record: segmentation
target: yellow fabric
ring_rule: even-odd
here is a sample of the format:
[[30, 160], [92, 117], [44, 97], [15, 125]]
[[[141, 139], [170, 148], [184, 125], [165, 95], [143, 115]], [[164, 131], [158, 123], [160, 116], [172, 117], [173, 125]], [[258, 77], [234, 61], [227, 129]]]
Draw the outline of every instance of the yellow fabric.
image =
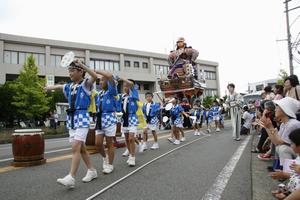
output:
[[95, 96], [97, 95], [97, 91], [96, 90], [92, 90], [90, 98], [92, 98], [90, 100], [90, 104], [88, 108], [88, 112], [91, 113], [96, 113], [96, 107]]
[[137, 102], [138, 108], [138, 109], [136, 113], [139, 121], [138, 129], [140, 129], [146, 127], [147, 123], [146, 125], [146, 121], [145, 119], [142, 111], [143, 103], [140, 101]]

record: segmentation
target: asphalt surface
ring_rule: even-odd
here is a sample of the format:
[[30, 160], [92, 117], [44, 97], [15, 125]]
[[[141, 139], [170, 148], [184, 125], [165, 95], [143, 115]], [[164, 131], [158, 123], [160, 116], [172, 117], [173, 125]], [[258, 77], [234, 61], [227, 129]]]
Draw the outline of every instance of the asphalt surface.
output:
[[[153, 159], [157, 160], [151, 163], [98, 196], [94, 199], [201, 199], [213, 184], [221, 171], [241, 144], [241, 143], [231, 139], [231, 129], [227, 126], [221, 133], [215, 133], [210, 136], [193, 136], [191, 131], [186, 134], [187, 141], [178, 146], [170, 143], [166, 140], [167, 135], [160, 134], [161, 139], [159, 140], [160, 150], [149, 150], [141, 154], [137, 153], [136, 163], [136, 167], [131, 168], [127, 166], [126, 159], [121, 156], [125, 149], [117, 149], [114, 165], [115, 169], [113, 173], [109, 175], [103, 175], [101, 167], [102, 163], [99, 154], [91, 155], [92, 162], [95, 166], [98, 172], [98, 178], [90, 183], [82, 183], [81, 178], [85, 175], [86, 170], [82, 161], [78, 171], [75, 189], [68, 189], [56, 183], [57, 178], [65, 176], [68, 172], [70, 164], [70, 160], [68, 157], [39, 166], [14, 170], [0, 173], [0, 178], [1, 182], [0, 193], [3, 199], [20, 199], [24, 200], [29, 199], [86, 199], [90, 197], [116, 181], [132, 172]], [[251, 172], [251, 156], [250, 152], [251, 146], [249, 142], [230, 178], [222, 194], [221, 199], [235, 200], [236, 199], [243, 200], [252, 199]], [[63, 142], [57, 142], [60, 140], [54, 139], [50, 144], [53, 146], [57, 145], [61, 148], [65, 147]], [[53, 153], [52, 157], [69, 154], [71, 151]], [[174, 151], [158, 159], [158, 157], [172, 150]], [[46, 145], [46, 151], [51, 149]], [[182, 146], [190, 142], [194, 142], [188, 145]]]

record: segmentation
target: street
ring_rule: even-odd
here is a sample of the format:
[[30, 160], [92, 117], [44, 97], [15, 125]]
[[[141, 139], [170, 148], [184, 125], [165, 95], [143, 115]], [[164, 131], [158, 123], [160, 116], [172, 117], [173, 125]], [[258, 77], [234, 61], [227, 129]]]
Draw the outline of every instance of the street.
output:
[[[160, 150], [148, 150], [143, 153], [137, 153], [136, 158], [136, 166], [132, 168], [128, 167], [126, 163], [126, 158], [122, 157], [123, 149], [116, 149], [116, 155], [114, 163], [115, 171], [109, 175], [103, 175], [101, 172], [102, 161], [99, 154], [91, 155], [92, 161], [98, 172], [98, 178], [89, 183], [82, 183], [81, 178], [85, 175], [86, 171], [82, 162], [76, 178], [76, 185], [75, 189], [68, 189], [56, 183], [57, 178], [65, 176], [68, 172], [70, 164], [70, 151], [67, 139], [54, 139], [46, 141], [46, 155], [48, 160], [47, 164], [35, 167], [16, 169], [8, 166], [10, 161], [1, 161], [0, 174], [1, 185], [0, 192], [4, 198], [13, 200], [20, 199], [41, 199], [45, 200], [50, 199], [229, 199], [227, 200], [236, 199], [243, 200], [252, 199], [251, 171], [250, 136], [245, 137], [239, 142], [232, 140], [231, 135], [231, 129], [228, 124], [221, 133], [214, 133], [209, 136], [194, 136], [192, 131], [186, 131], [186, 135], [187, 141], [183, 142], [179, 145], [173, 145], [167, 141], [169, 131], [159, 134], [159, 138]], [[9, 152], [10, 145], [2, 145], [0, 157], [3, 160], [11, 157], [11, 152]]]

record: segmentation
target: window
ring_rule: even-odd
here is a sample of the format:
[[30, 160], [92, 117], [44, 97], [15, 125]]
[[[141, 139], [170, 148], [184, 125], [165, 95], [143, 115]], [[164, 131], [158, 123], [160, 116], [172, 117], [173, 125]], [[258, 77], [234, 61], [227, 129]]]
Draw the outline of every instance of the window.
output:
[[100, 61], [95, 61], [95, 70], [100, 70]]
[[46, 75], [46, 81], [47, 79], [46, 85], [49, 86], [53, 86], [55, 82], [55, 79], [53, 75]]
[[55, 60], [55, 56], [52, 56], [51, 54], [51, 58], [50, 65], [51, 67], [55, 67], [55, 62], [56, 64]]
[[262, 84], [258, 85], [256, 85], [256, 91], [260, 91], [264, 89], [264, 85]]
[[119, 62], [114, 62], [114, 70], [116, 71], [120, 71], [120, 67]]
[[58, 55], [51, 55], [51, 66], [54, 67], [59, 67], [60, 65], [60, 61], [61, 63], [62, 56]]
[[12, 51], [11, 54], [11, 64], [18, 64], [18, 52], [16, 52]]
[[7, 63], [11, 63], [11, 52], [9, 51], [4, 51], [4, 62]]
[[99, 63], [100, 68], [98, 69], [102, 70], [106, 70], [105, 69], [104, 61], [98, 61]]
[[208, 80], [216, 80], [216, 72], [210, 71], [205, 71], [205, 78]]
[[126, 60], [125, 61], [124, 63], [125, 67], [130, 67], [130, 61]]
[[27, 58], [32, 54], [35, 60], [36, 65], [40, 66], [44, 66], [45, 64], [45, 56], [44, 54], [34, 53], [26, 52], [8, 51], [4, 51], [4, 61], [5, 63], [14, 64], [21, 64], [23, 65], [26, 61]]
[[144, 62], [143, 61], [142, 66], [143, 68], [147, 69], [148, 67], [148, 63]]
[[94, 63], [94, 66], [95, 70], [99, 70], [116, 71], [120, 71], [120, 65], [118, 61], [104, 60], [93, 59], [89, 61], [91, 62], [89, 63]]
[[139, 62], [136, 62], [135, 60], [134, 64], [134, 68], [139, 68]]
[[143, 88], [144, 86], [144, 90], [150, 90], [150, 84], [144, 83]]
[[163, 73], [161, 74], [167, 75], [168, 73], [168, 69], [170, 68], [166, 65], [154, 65], [155, 67], [155, 71], [156, 75], [159, 75], [161, 71]]
[[39, 58], [38, 65], [41, 66], [45, 66], [45, 55], [43, 54], [38, 54]]
[[92, 69], [95, 69], [95, 61], [94, 60], [90, 60], [90, 66], [88, 66]]
[[217, 90], [215, 89], [205, 89], [205, 96], [213, 96], [217, 95]]
[[19, 53], [19, 64], [24, 64], [26, 60], [26, 53], [20, 52]]

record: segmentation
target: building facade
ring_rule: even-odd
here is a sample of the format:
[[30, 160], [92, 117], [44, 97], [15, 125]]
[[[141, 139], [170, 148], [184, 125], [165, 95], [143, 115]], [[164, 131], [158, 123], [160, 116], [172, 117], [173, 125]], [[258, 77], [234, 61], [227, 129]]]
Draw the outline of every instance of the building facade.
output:
[[276, 84], [278, 80], [279, 79], [270, 79], [266, 80], [257, 82], [251, 83], [248, 84], [248, 93], [252, 93], [259, 92], [263, 91], [266, 86], [271, 86], [273, 89]]
[[[168, 68], [167, 55], [163, 54], [126, 49], [95, 45], [62, 41], [37, 38], [27, 37], [0, 33], [0, 85], [8, 81], [16, 79], [22, 68], [27, 56], [31, 54], [33, 55], [39, 68], [39, 75], [42, 77], [47, 77], [48, 82], [60, 83], [69, 81], [68, 72], [65, 68], [60, 67], [60, 61], [64, 54], [70, 51], [74, 52], [77, 58], [81, 59], [90, 67], [97, 70], [107, 70], [117, 75], [136, 80], [139, 86], [139, 90], [142, 100], [144, 93], [148, 91], [153, 92], [159, 90], [157, 80], [160, 72], [167, 76]], [[219, 80], [218, 63], [204, 60], [197, 60], [198, 72], [202, 77], [206, 79], [206, 86], [205, 95], [220, 95]], [[119, 86], [121, 91], [122, 85]]]

